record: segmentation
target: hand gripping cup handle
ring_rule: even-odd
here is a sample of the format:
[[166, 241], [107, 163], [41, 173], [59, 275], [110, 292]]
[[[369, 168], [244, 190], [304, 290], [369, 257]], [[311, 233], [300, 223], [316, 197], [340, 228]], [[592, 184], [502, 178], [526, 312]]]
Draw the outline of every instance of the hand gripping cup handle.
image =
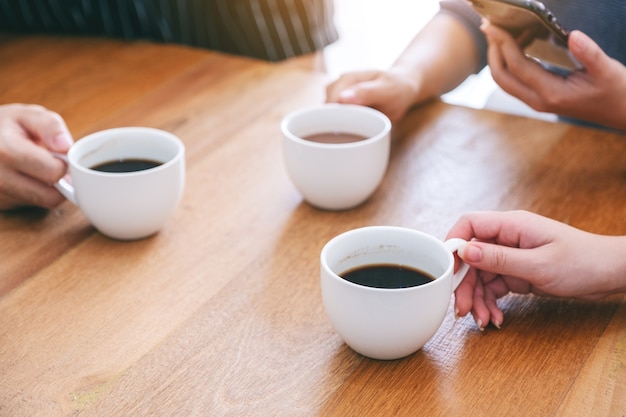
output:
[[[453, 292], [457, 288], [469, 270], [470, 266], [461, 260], [460, 265], [458, 269], [453, 275]], [[458, 249], [467, 243], [464, 239], [457, 238], [453, 238], [444, 242], [444, 245], [453, 253], [458, 251]]]
[[[78, 205], [76, 200], [74, 188], [65, 178], [61, 178], [61, 179], [52, 185], [67, 199], [74, 204]], [[65, 163], [68, 168], [69, 166], [69, 160], [67, 155], [62, 154], [54, 152], [51, 152], [52, 156], [59, 159]]]

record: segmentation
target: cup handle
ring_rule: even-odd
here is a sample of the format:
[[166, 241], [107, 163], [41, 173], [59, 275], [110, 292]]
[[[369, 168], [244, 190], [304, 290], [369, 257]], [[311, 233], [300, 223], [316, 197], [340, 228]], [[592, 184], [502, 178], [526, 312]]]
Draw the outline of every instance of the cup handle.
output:
[[[74, 187], [64, 178], [62, 178], [53, 185], [63, 196], [74, 204], [78, 205], [76, 200]], [[50, 152], [54, 157], [59, 159], [63, 161], [69, 167], [69, 162], [66, 155], [54, 152]]]
[[[457, 272], [453, 274], [453, 292], [457, 288], [469, 270], [470, 266], [461, 260], [460, 266]], [[467, 243], [464, 239], [457, 238], [453, 238], [444, 242], [447, 248], [452, 252], [458, 251], [461, 246]]]

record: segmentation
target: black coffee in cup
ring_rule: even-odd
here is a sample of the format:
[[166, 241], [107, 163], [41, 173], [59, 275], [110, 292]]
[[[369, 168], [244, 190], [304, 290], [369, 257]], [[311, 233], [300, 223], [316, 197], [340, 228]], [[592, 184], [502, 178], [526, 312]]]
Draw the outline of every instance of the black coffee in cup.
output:
[[429, 283], [436, 279], [435, 277], [424, 271], [414, 268], [402, 265], [392, 264], [371, 264], [359, 266], [339, 274], [339, 276], [346, 280], [356, 284], [371, 287], [392, 289], [413, 287]]
[[343, 132], [324, 132], [305, 136], [303, 139], [314, 142], [332, 144], [339, 144], [357, 142], [368, 138], [362, 135]]
[[104, 162], [90, 168], [93, 170], [110, 173], [123, 173], [139, 171], [150, 169], [162, 165], [162, 162], [145, 159], [134, 159], [130, 158], [128, 159], [122, 159]]

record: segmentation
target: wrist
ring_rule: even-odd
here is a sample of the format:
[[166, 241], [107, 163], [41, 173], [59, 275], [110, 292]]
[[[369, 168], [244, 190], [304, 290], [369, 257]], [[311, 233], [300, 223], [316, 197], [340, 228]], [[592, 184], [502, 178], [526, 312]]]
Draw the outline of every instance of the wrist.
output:
[[404, 89], [405, 99], [408, 103], [409, 107], [425, 101], [433, 97], [424, 89], [423, 76], [422, 72], [418, 69], [402, 65], [395, 65], [388, 70], [395, 78], [401, 80]]
[[626, 236], [600, 236], [604, 244], [598, 246], [602, 248], [599, 259], [601, 267], [599, 268], [600, 274], [604, 276], [598, 277], [604, 285], [600, 292], [605, 294], [626, 293]]
[[626, 236], [622, 236], [618, 237], [615, 237], [616, 242], [615, 245], [616, 248], [615, 253], [615, 259], [617, 263], [614, 276], [616, 292], [626, 293]]

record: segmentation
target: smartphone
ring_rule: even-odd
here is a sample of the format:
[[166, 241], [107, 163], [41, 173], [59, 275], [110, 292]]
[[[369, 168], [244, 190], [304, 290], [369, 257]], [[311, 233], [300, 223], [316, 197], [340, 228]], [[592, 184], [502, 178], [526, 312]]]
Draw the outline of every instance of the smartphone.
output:
[[517, 40], [526, 56], [536, 61], [550, 71], [565, 75], [584, 68], [572, 55], [567, 46], [567, 41], [569, 32], [562, 27], [552, 12], [542, 3], [536, 0], [466, 0], [478, 14], [487, 19], [493, 24], [503, 28], [513, 35]]

